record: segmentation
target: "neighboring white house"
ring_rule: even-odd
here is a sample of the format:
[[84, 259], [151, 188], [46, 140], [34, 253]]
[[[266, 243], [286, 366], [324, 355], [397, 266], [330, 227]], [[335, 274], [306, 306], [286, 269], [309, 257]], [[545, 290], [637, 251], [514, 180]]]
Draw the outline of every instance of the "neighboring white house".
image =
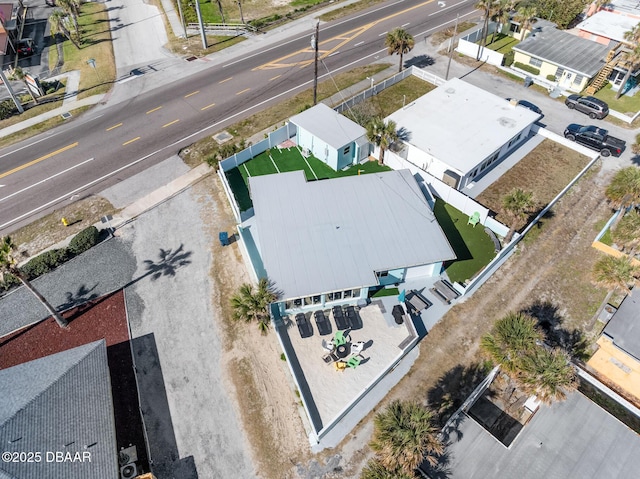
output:
[[443, 261], [455, 259], [455, 255], [433, 213], [423, 190], [407, 169], [307, 182], [302, 171], [253, 177], [249, 180], [255, 215], [240, 226], [244, 242], [255, 243], [259, 258], [251, 258], [257, 276], [267, 276], [281, 293], [279, 307], [281, 313], [347, 303], [356, 304], [359, 298], [367, 298], [369, 289], [419, 278], [440, 275]]
[[337, 171], [358, 163], [368, 157], [370, 152], [370, 144], [366, 137], [366, 131], [363, 127], [321, 103], [301, 113], [290, 118], [289, 122], [297, 128], [297, 141], [298, 146], [309, 151], [316, 157]]
[[454, 188], [461, 190], [471, 182], [480, 178], [494, 167], [511, 151], [526, 140], [533, 124], [541, 116], [528, 109], [514, 105], [506, 100], [456, 78], [454, 78], [386, 118], [395, 121], [402, 132], [403, 148], [398, 154], [415, 165]]

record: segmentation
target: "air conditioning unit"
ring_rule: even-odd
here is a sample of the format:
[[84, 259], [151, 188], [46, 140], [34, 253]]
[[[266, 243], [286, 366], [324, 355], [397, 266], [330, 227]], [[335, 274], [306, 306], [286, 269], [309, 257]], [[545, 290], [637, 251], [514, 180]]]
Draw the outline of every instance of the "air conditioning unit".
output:
[[135, 463], [130, 463], [125, 465], [120, 468], [120, 475], [121, 479], [131, 479], [137, 476], [138, 474], [137, 468]]

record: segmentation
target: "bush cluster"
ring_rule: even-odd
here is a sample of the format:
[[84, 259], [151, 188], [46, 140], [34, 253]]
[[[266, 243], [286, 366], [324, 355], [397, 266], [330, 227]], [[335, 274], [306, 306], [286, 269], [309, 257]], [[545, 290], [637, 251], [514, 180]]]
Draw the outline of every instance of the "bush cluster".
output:
[[219, 162], [248, 147], [248, 145], [243, 138], [238, 144], [234, 143], [224, 144], [226, 145], [219, 146], [210, 151], [205, 159], [206, 163], [217, 170], [218, 164]]
[[541, 71], [537, 68], [533, 67], [530, 65], [524, 64], [520, 62], [515, 62], [514, 66], [520, 69], [528, 72], [534, 75], [539, 75]]
[[510, 51], [503, 55], [503, 65], [509, 67], [513, 64], [515, 55], [515, 52], [511, 51]]
[[[75, 256], [80, 254], [94, 246], [98, 243], [100, 234], [99, 230], [94, 226], [90, 226], [79, 232], [71, 241], [68, 247], [46, 251], [30, 260], [19, 269], [24, 273], [28, 280], [34, 279], [54, 269]], [[10, 274], [5, 274], [4, 279], [0, 284], [0, 288], [6, 291], [20, 283], [19, 279]]]

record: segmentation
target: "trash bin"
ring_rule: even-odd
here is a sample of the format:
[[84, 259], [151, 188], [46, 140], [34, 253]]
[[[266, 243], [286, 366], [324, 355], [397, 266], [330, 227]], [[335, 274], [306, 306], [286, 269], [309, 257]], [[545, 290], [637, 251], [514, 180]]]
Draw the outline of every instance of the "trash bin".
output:
[[524, 87], [526, 88], [530, 87], [533, 83], [533, 78], [528, 76], [526, 76], [524, 82]]
[[219, 240], [222, 246], [224, 246], [228, 245], [228, 233], [226, 232], [219, 232]]

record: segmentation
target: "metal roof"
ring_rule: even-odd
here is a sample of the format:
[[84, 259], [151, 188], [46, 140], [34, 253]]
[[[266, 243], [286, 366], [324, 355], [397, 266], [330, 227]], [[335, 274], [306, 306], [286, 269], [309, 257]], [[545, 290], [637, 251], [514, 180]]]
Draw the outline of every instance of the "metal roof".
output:
[[308, 109], [301, 113], [290, 118], [290, 122], [302, 128], [329, 145], [335, 149], [339, 149], [357, 140], [366, 134], [366, 130], [355, 122], [336, 112], [325, 104], [320, 103]]
[[623, 301], [617, 311], [616, 311], [602, 333], [611, 338], [614, 344], [619, 348], [640, 361], [640, 292], [635, 293], [635, 288]]
[[302, 171], [251, 177], [249, 180], [259, 238], [260, 253], [267, 275], [283, 293], [282, 299], [306, 296], [321, 293], [377, 285], [375, 272], [428, 264], [454, 259], [455, 255], [415, 179], [408, 170], [400, 170], [307, 182]]
[[578, 24], [576, 28], [580, 30], [617, 41], [628, 43], [624, 36], [625, 32], [632, 30], [638, 24], [639, 19], [607, 11], [600, 11]]
[[459, 79], [455, 78], [424, 95], [404, 108], [393, 113], [388, 118], [407, 131], [409, 136], [405, 141], [419, 149], [430, 154], [464, 175], [471, 171], [527, 127], [538, 119], [539, 115], [526, 108], [514, 106], [504, 99]]
[[[6, 369], [0, 371], [0, 441], [3, 445], [3, 451], [13, 452], [40, 451], [43, 456], [41, 462], [26, 463], [0, 462], [0, 476], [28, 479], [51, 477], [70, 479], [83, 479], [90, 477], [109, 479], [119, 477], [116, 439], [110, 380], [105, 341], [101, 340]], [[90, 453], [91, 462], [47, 462], [46, 451], [53, 452]]]
[[564, 402], [557, 402], [550, 406], [542, 405], [508, 448], [503, 445], [474, 420], [465, 415], [460, 415], [461, 422], [456, 424], [455, 431], [447, 438], [450, 442], [446, 449], [448, 479], [514, 478], [521, 479], [579, 479], [628, 478], [637, 477], [640, 466], [640, 436], [580, 393], [575, 392], [570, 394]]
[[591, 78], [604, 66], [607, 53], [611, 47], [567, 33], [552, 27], [545, 27], [536, 31], [520, 43], [513, 47], [513, 50], [533, 56]]

